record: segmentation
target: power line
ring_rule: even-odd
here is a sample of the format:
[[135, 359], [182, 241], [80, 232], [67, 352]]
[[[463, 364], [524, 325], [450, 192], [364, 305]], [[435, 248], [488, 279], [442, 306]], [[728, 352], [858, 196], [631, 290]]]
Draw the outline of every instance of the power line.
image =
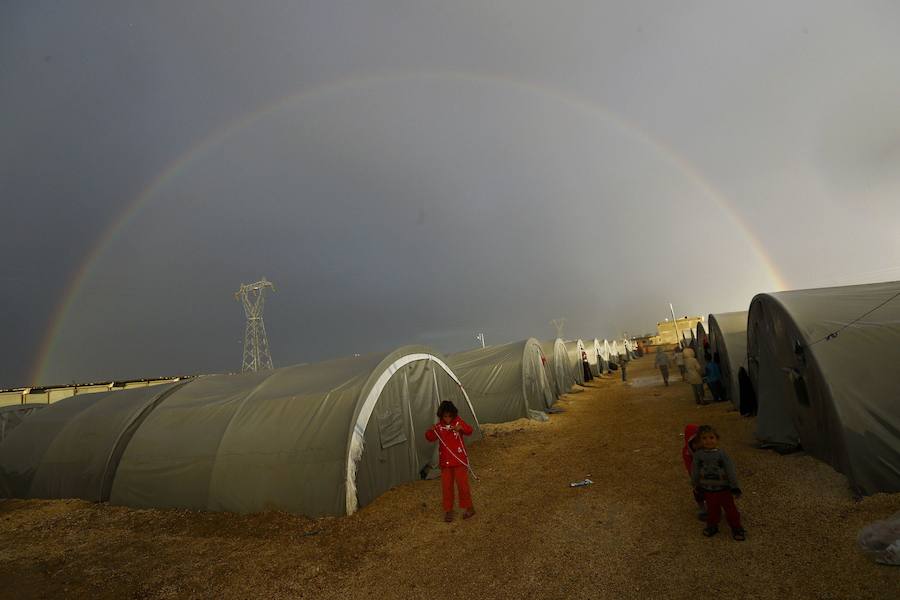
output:
[[873, 308], [859, 316], [843, 326], [810, 344], [809, 347], [810, 347], [824, 341], [835, 339], [839, 333], [890, 302], [900, 296], [900, 292], [898, 292]]

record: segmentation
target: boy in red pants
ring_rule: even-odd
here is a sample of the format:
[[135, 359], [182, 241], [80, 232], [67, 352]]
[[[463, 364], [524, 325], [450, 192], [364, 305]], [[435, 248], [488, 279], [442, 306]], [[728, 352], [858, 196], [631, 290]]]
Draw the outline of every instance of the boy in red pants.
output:
[[468, 476], [468, 458], [462, 436], [472, 434], [473, 428], [458, 416], [458, 410], [451, 401], [443, 401], [436, 412], [440, 421], [425, 432], [426, 439], [431, 442], [439, 441], [439, 452], [445, 521], [452, 522], [454, 517], [453, 507], [454, 503], [454, 482], [459, 492], [459, 506], [465, 511], [462, 518], [467, 519], [475, 514], [471, 498]]
[[700, 447], [694, 451], [691, 476], [695, 491], [701, 492], [706, 503], [707, 513], [707, 526], [703, 531], [704, 536], [711, 537], [717, 533], [721, 509], [725, 511], [726, 519], [732, 531], [732, 538], [738, 541], [745, 540], [745, 531], [741, 525], [740, 514], [734, 502], [741, 494], [734, 466], [728, 455], [722, 450], [718, 448], [719, 436], [713, 427], [704, 424], [696, 431], [700, 441]]

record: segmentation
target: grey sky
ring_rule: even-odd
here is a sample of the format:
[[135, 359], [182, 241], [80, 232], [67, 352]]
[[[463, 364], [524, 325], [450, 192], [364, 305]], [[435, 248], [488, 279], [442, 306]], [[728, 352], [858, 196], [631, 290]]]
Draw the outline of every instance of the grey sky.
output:
[[[6, 228], [2, 237], [4, 300], [0, 386], [237, 369], [244, 316], [231, 294], [242, 283], [266, 276], [277, 284], [265, 311], [275, 363], [281, 365], [423, 342], [448, 352], [472, 345], [474, 332], [484, 329], [489, 342], [553, 335], [550, 318], [566, 316], [568, 335], [604, 337], [651, 330], [671, 300], [682, 314], [737, 310], [758, 291], [900, 278], [900, 6], [893, 2], [422, 2], [42, 2], [33, 0], [0, 4], [0, 191]], [[61, 320], [43, 364], [41, 347], [68, 289], [104, 236], [143, 194], [144, 201], [97, 255]], [[768, 270], [754, 244], [768, 256], [783, 281]]]

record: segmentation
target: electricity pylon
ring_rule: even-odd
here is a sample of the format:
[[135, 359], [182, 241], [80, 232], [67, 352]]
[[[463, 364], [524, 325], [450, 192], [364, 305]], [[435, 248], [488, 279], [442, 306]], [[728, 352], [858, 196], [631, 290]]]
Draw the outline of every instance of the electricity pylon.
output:
[[557, 334], [557, 338], [562, 338], [562, 333], [566, 320], [565, 318], [557, 318], [559, 319], [554, 319], [549, 323], [553, 324], [556, 329]]
[[233, 296], [242, 303], [247, 320], [245, 330], [242, 364], [242, 372], [263, 370], [273, 368], [263, 317], [264, 299], [264, 293], [267, 287], [274, 291], [274, 285], [263, 277], [260, 281], [249, 284], [242, 284], [239, 290]]

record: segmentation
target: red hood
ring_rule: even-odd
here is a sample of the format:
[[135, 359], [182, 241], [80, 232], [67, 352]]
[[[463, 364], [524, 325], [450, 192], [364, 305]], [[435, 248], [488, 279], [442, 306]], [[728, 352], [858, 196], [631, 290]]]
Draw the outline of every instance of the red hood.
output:
[[695, 424], [687, 424], [684, 429], [684, 443], [682, 451], [682, 456], [685, 467], [689, 474], [691, 473], [692, 467], [693, 454], [689, 445], [690, 441], [696, 437], [699, 426]]
[[696, 435], [700, 425], [694, 424], [687, 424], [684, 429], [684, 447], [687, 448], [689, 443]]

